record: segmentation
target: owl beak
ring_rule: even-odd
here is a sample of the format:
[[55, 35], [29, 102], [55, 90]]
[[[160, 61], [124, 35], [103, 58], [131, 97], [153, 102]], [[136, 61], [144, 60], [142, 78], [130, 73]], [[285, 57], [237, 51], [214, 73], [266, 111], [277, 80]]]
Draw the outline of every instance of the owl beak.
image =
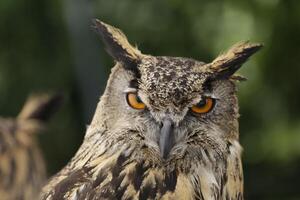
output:
[[167, 158], [170, 152], [170, 151], [174, 145], [174, 136], [173, 132], [174, 128], [174, 124], [172, 120], [168, 118], [167, 118], [162, 121], [162, 125], [160, 130], [159, 143], [160, 153], [162, 158], [165, 159]]

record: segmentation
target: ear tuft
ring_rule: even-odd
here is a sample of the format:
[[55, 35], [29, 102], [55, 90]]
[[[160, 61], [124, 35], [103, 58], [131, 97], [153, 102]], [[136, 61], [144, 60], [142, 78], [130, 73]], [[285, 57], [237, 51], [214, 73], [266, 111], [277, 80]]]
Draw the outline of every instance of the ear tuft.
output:
[[104, 43], [105, 44], [109, 54], [117, 61], [123, 63], [125, 68], [136, 71], [137, 69], [137, 64], [139, 61], [142, 55], [140, 51], [129, 43], [126, 37], [122, 32], [122, 31], [101, 21], [97, 19], [93, 19], [93, 27], [95, 30], [101, 37]]
[[63, 100], [63, 98], [62, 94], [55, 94], [51, 95], [45, 94], [42, 94], [38, 95], [33, 95], [29, 97], [18, 116], [18, 119], [23, 119], [30, 120], [30, 119], [42, 121], [47, 121], [58, 109], [61, 105]]
[[254, 43], [252, 44], [248, 42], [243, 42], [235, 45], [230, 48], [226, 53], [222, 54], [216, 58], [213, 62], [207, 64], [201, 67], [201, 71], [205, 70], [213, 74], [213, 78], [217, 79], [218, 78], [228, 78], [234, 74], [242, 65], [244, 63], [248, 60], [248, 58], [261, 49], [263, 45], [262, 44]]

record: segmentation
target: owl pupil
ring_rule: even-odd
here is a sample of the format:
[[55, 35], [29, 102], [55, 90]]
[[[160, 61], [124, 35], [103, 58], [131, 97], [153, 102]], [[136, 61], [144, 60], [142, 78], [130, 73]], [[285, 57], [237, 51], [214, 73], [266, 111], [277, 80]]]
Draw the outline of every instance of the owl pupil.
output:
[[202, 107], [206, 105], [206, 99], [205, 98], [201, 98], [203, 99], [197, 103], [199, 104], [195, 105], [198, 107]]
[[143, 103], [139, 96], [136, 96], [136, 101], [139, 103]]

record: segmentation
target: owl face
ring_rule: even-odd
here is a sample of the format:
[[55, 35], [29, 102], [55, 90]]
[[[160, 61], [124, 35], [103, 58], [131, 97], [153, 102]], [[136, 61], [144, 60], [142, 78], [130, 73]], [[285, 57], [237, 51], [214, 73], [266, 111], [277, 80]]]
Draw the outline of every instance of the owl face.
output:
[[234, 79], [239, 79], [233, 74], [249, 56], [259, 49], [260, 45], [253, 45], [246, 43], [240, 44], [234, 47], [226, 54], [220, 56], [211, 63], [207, 64], [192, 59], [176, 57], [157, 57], [141, 54], [139, 50], [131, 46], [121, 31], [102, 22], [95, 20], [95, 28], [100, 34], [110, 53], [118, 63], [111, 75], [105, 96], [101, 101], [105, 104], [102, 109], [103, 113], [111, 112], [110, 118], [106, 117], [106, 123], [110, 130], [118, 137], [132, 137], [134, 141], [142, 146], [154, 156], [166, 160], [177, 158], [186, 155], [193, 155], [206, 148], [225, 149], [227, 144], [225, 138], [238, 137], [237, 133], [238, 125], [237, 121], [238, 115], [238, 109], [236, 95], [236, 88]]
[[[195, 147], [199, 147], [199, 142], [206, 146], [207, 141], [214, 143], [224, 137], [230, 136], [232, 130], [237, 130], [237, 124], [236, 120], [238, 115], [237, 104], [235, 93], [235, 83], [231, 80], [217, 80], [209, 82], [198, 83], [192, 82], [188, 85], [182, 85], [182, 83], [188, 82], [193, 78], [205, 76], [200, 73], [196, 76], [192, 75], [183, 77], [177, 75], [182, 74], [187, 70], [178, 71], [170, 80], [162, 78], [170, 73], [167, 71], [161, 71], [161, 78], [152, 80], [153, 73], [149, 71], [137, 78], [134, 73], [125, 69], [122, 65], [117, 65], [112, 75], [113, 79], [110, 79], [108, 97], [105, 105], [102, 110], [105, 113], [110, 112], [110, 118], [106, 120], [108, 128], [119, 137], [127, 136], [140, 139], [134, 141], [146, 146], [156, 156], [166, 159], [181, 155], [188, 150], [192, 151]], [[196, 87], [191, 87], [194, 83]], [[140, 137], [133, 137], [136, 135]]]

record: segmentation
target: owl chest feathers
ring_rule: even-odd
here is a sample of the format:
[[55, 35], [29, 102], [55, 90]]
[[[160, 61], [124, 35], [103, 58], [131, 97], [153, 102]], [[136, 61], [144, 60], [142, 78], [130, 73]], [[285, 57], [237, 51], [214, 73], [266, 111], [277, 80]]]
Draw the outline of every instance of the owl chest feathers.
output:
[[[61, 172], [61, 176], [56, 177], [56, 182], [54, 188], [42, 199], [125, 199], [184, 199], [196, 200], [219, 199], [242, 199], [242, 171], [240, 163], [240, 147], [238, 143], [234, 142], [228, 148], [228, 154], [221, 159], [213, 152], [203, 151], [202, 160], [187, 156], [181, 159], [169, 161], [169, 163], [158, 163], [152, 159], [143, 159], [139, 156], [140, 150], [132, 148], [128, 151], [128, 146], [116, 148], [114, 154], [108, 152], [115, 147], [104, 150], [102, 156], [94, 157], [88, 154], [90, 148], [80, 150], [77, 155], [86, 155], [87, 159], [81, 156], [78, 160], [74, 160], [69, 165], [72, 171]], [[100, 145], [98, 150], [101, 151]], [[85, 163], [81, 162], [85, 160]]]

